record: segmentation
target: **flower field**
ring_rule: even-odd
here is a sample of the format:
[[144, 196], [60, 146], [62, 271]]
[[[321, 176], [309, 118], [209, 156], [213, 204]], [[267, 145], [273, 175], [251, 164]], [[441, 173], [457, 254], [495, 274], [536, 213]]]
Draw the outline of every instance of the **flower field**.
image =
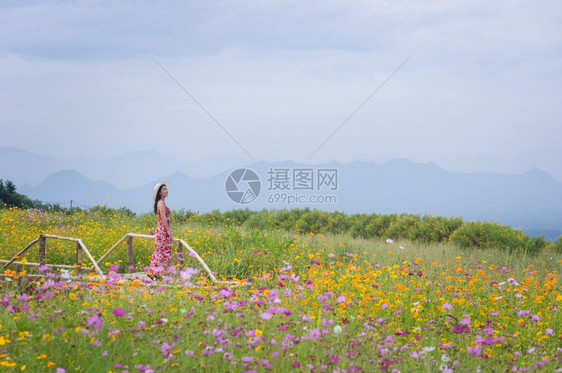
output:
[[[562, 253], [548, 248], [532, 255], [493, 249], [465, 249], [446, 243], [425, 244], [406, 240], [362, 239], [346, 235], [298, 234], [274, 229], [252, 230], [241, 227], [187, 223], [180, 225], [172, 222], [175, 236], [184, 239], [201, 255], [219, 279], [237, 281], [238, 287], [213, 286], [195, 260], [189, 256], [176, 275], [154, 282], [147, 279], [124, 282], [126, 246], [121, 246], [100, 266], [108, 276], [106, 282], [86, 275], [78, 281], [67, 271], [52, 270], [46, 266], [28, 267], [18, 273], [12, 265], [0, 279], [0, 366], [4, 371], [101, 372], [214, 371], [253, 372], [355, 372], [365, 371], [424, 372], [527, 371], [562, 372], [562, 292], [560, 288]], [[97, 260], [127, 232], [149, 234], [154, 228], [154, 215], [132, 216], [102, 209], [72, 213], [12, 209], [0, 211], [0, 259], [8, 259], [43, 233], [80, 238]], [[47, 240], [47, 264], [75, 264], [74, 242]], [[134, 240], [135, 272], [148, 265], [153, 246], [151, 241]], [[36, 247], [20, 260], [39, 261]]]

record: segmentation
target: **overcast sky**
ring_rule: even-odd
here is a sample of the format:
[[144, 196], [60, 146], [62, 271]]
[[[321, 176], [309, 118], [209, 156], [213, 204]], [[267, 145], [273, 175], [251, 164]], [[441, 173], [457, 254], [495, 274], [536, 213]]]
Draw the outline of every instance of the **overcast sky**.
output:
[[[107, 158], [131, 151], [152, 150], [185, 162], [224, 157], [263, 160], [290, 160], [301, 162], [408, 159], [420, 162], [432, 161], [452, 171], [485, 171], [522, 172], [535, 166], [546, 170], [562, 181], [562, 128], [562, 1], [450, 1], [302, 0], [222, 1], [0, 1], [0, 145], [66, 158]], [[311, 154], [413, 53], [412, 57], [310, 158]], [[166, 70], [217, 120], [218, 124], [167, 74]]]

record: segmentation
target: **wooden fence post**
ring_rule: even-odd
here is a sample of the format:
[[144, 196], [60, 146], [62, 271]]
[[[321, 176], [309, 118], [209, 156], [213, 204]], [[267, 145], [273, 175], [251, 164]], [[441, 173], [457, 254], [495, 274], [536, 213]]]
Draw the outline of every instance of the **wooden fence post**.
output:
[[44, 265], [45, 264], [46, 252], [45, 254], [46, 246], [46, 238], [42, 235], [41, 234], [39, 241], [39, 261], [40, 265]]
[[22, 282], [21, 276], [22, 266], [18, 264], [16, 266], [16, 272], [17, 282], [18, 288], [21, 288]]
[[183, 247], [181, 243], [181, 242], [178, 241], [177, 246], [177, 253], [176, 253], [178, 265], [179, 264], [183, 266], [184, 261], [183, 252]]
[[76, 263], [78, 267], [77, 268], [77, 273], [80, 274], [82, 273], [82, 268], [81, 270], [82, 264], [82, 250], [81, 246], [79, 242], [77, 242], [76, 245]]
[[127, 269], [127, 273], [131, 273], [134, 272], [134, 263], [133, 244], [133, 237], [128, 235], [127, 239], [128, 257]]

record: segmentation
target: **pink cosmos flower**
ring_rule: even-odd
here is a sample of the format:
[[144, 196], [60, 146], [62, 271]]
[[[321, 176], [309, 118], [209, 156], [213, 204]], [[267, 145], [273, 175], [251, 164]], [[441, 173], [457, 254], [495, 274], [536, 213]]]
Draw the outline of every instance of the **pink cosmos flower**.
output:
[[319, 329], [315, 328], [311, 330], [310, 330], [309, 334], [309, 338], [312, 339], [318, 339], [320, 337], [321, 333]]
[[168, 350], [172, 348], [172, 345], [171, 345], [166, 342], [164, 342], [161, 347], [160, 350], [161, 353], [164, 357], [168, 357], [169, 355], [169, 354]]
[[124, 309], [123, 309], [119, 307], [120, 308], [117, 308], [113, 310], [113, 314], [118, 317], [120, 317], [124, 316], [125, 312]]
[[103, 322], [101, 317], [97, 315], [91, 315], [91, 316], [87, 318], [87, 320], [88, 328], [92, 328], [93, 330], [97, 330], [101, 328], [103, 326]]
[[540, 316], [536, 315], [532, 315], [531, 317], [531, 321], [536, 322], [540, 321]]
[[180, 276], [184, 281], [188, 281], [189, 280], [195, 275], [199, 273], [201, 271], [198, 269], [191, 268], [187, 268], [185, 269], [180, 271]]
[[274, 316], [271, 313], [267, 312], [262, 312], [261, 314], [260, 312], [260, 317], [265, 320], [269, 320]]
[[480, 355], [482, 348], [482, 346], [481, 345], [477, 345], [473, 347], [469, 347], [468, 350], [469, 355], [473, 355], [476, 356]]

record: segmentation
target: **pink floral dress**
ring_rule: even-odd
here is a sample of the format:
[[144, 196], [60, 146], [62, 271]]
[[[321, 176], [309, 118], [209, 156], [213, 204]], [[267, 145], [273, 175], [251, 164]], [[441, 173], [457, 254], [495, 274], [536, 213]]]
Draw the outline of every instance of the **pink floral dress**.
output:
[[166, 227], [170, 222], [170, 210], [166, 205], [166, 216], [163, 218], [158, 210], [157, 215], [157, 226], [155, 232], [155, 246], [150, 265], [150, 272], [156, 274], [164, 272], [175, 273], [172, 263], [171, 237]]

